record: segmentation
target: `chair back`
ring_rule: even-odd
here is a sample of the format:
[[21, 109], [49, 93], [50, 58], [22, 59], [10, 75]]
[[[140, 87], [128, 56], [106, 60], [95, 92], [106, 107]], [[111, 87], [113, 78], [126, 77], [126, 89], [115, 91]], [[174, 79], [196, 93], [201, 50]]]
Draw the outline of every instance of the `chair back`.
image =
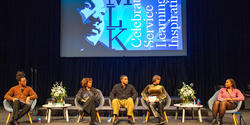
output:
[[[170, 107], [171, 103], [171, 98], [167, 92], [166, 91], [166, 96], [165, 101], [166, 99], [166, 105], [165, 103], [164, 109], [166, 109]], [[141, 97], [141, 102], [143, 107], [148, 110], [149, 110], [149, 108], [146, 103], [144, 99], [142, 98]]]
[[30, 103], [31, 103], [31, 107], [30, 111], [31, 111], [35, 108], [37, 101], [37, 99], [33, 100], [31, 100]]
[[[13, 112], [13, 109], [11, 105], [8, 100], [4, 99], [3, 103], [4, 107], [5, 110], [9, 112]], [[31, 106], [30, 112], [31, 111], [35, 108], [37, 101], [37, 99], [33, 100], [30, 100]]]
[[238, 112], [240, 110], [242, 103], [242, 101], [238, 101], [237, 103], [238, 103], [236, 108], [231, 110], [226, 110], [226, 113], [230, 114], [233, 113]]
[[171, 98], [167, 92], [166, 93], [167, 95], [166, 100], [167, 102], [164, 108], [165, 109], [169, 108], [171, 104]]
[[4, 99], [3, 103], [4, 107], [5, 110], [9, 112], [13, 112], [13, 109], [11, 105], [8, 101], [7, 99]]
[[[218, 98], [218, 95], [220, 90], [219, 90], [217, 91], [216, 91], [214, 95], [209, 99], [208, 104], [210, 110], [212, 110], [213, 104]], [[241, 107], [242, 103], [242, 101], [238, 101], [237, 103], [237, 107], [234, 109], [230, 110], [226, 110], [226, 113], [233, 113], [239, 111]]]
[[96, 106], [96, 110], [98, 110], [102, 108], [104, 104], [105, 100], [105, 99], [102, 93], [98, 88], [97, 90], [98, 92], [101, 97], [100, 98], [100, 102], [98, 106], [97, 108]]
[[[98, 110], [102, 108], [104, 104], [105, 99], [104, 98], [103, 94], [102, 93], [99, 89], [96, 89], [100, 96], [99, 100], [100, 98], [98, 106], [97, 105], [96, 110]], [[76, 107], [80, 110], [82, 110], [82, 107], [77, 101], [75, 97], [74, 102]]]
[[218, 97], [219, 91], [220, 90], [216, 91], [214, 95], [209, 99], [208, 104], [209, 109], [212, 110], [213, 104], [217, 99]]

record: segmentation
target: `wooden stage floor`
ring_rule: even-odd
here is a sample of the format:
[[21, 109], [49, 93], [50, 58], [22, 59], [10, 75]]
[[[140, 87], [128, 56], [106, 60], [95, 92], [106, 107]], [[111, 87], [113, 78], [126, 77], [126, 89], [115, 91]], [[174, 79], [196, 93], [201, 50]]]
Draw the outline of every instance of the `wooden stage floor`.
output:
[[[38, 116], [33, 113], [32, 112], [31, 118], [32, 116], [33, 124], [36, 125], [80, 125], [88, 125], [89, 119], [89, 117], [87, 116], [79, 123], [76, 122], [77, 118], [77, 116], [70, 116], [69, 119], [71, 121], [67, 122], [62, 116], [52, 116], [51, 121], [51, 123], [47, 123], [46, 119], [45, 121], [45, 116], [41, 116], [42, 122], [43, 123], [38, 123], [37, 120], [38, 120]], [[175, 121], [174, 116], [168, 116], [168, 118], [169, 122], [165, 124], [168, 125], [201, 125], [210, 125], [212, 119], [211, 116], [211, 112], [209, 112], [208, 116], [203, 116], [203, 121], [201, 124], [198, 120], [198, 118], [196, 115], [193, 120], [191, 116], [186, 116], [185, 123], [182, 123], [181, 121], [181, 117], [180, 115], [177, 121], [176, 119]], [[8, 112], [6, 112], [1, 106], [0, 111], [0, 125], [5, 125], [6, 120], [7, 118]], [[242, 115], [246, 123], [246, 125], [250, 125], [250, 110], [241, 110]], [[225, 125], [233, 125], [233, 120], [231, 116], [231, 114], [226, 114], [223, 120], [224, 124]], [[135, 125], [144, 125], [146, 124], [149, 125], [153, 123], [149, 123], [151, 122], [145, 123], [143, 122], [144, 118], [145, 117], [135, 117]], [[23, 117], [23, 118], [19, 120], [20, 124], [21, 125], [29, 125], [28, 117], [26, 116]], [[101, 117], [102, 122], [101, 125], [111, 125], [111, 123], [106, 120], [109, 118], [105, 117]], [[128, 125], [127, 121], [125, 120], [128, 118], [124, 117], [121, 117], [120, 119], [120, 123], [117, 125]], [[151, 116], [150, 118], [152, 119], [153, 117]], [[242, 125], [244, 125], [243, 122]]]

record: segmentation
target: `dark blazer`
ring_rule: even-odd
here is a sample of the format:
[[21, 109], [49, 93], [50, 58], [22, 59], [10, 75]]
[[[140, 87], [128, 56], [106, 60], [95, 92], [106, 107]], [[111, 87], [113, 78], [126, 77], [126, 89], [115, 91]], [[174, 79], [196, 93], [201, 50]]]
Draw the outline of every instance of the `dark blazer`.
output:
[[82, 87], [78, 92], [76, 96], [76, 100], [79, 102], [83, 99], [85, 99], [89, 96], [93, 96], [95, 100], [94, 101], [96, 105], [97, 106], [100, 102], [101, 95], [100, 94], [97, 90], [96, 88], [92, 87], [91, 87], [90, 91], [86, 90], [85, 87]]

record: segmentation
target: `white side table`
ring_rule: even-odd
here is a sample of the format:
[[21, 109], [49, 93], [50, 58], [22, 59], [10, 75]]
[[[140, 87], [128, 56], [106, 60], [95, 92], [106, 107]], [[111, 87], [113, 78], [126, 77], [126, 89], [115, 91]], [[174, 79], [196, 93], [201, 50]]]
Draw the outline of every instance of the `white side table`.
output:
[[183, 104], [185, 105], [179, 104], [174, 104], [174, 107], [176, 107], [176, 111], [175, 120], [177, 120], [178, 116], [178, 112], [179, 108], [182, 108], [182, 123], [184, 123], [185, 117], [185, 111], [187, 108], [191, 108], [192, 112], [192, 118], [194, 118], [194, 108], [197, 108], [198, 110], [199, 121], [202, 122], [201, 107], [202, 109], [203, 105], [199, 105], [199, 106], [195, 104], [191, 104], [187, 105]]
[[46, 114], [46, 118], [45, 118], [47, 121], [47, 123], [50, 123], [51, 117], [51, 110], [56, 109], [63, 109], [64, 115], [64, 119], [66, 115], [66, 121], [69, 122], [68, 109], [68, 107], [71, 107], [71, 104], [58, 105], [46, 104], [44, 105], [42, 105], [42, 107], [47, 108]]

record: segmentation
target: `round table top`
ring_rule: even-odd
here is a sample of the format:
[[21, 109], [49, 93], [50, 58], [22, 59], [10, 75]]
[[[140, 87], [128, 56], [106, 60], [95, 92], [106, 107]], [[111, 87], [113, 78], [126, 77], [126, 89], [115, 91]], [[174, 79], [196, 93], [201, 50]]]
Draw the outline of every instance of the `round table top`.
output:
[[49, 108], [63, 108], [73, 106], [70, 104], [65, 104], [61, 105], [49, 104], [46, 104], [42, 105], [42, 107]]
[[184, 104], [180, 103], [178, 104], [174, 104], [175, 107], [179, 107], [190, 108], [202, 108], [203, 106], [204, 105], [191, 104], [193, 103], [189, 104]]

